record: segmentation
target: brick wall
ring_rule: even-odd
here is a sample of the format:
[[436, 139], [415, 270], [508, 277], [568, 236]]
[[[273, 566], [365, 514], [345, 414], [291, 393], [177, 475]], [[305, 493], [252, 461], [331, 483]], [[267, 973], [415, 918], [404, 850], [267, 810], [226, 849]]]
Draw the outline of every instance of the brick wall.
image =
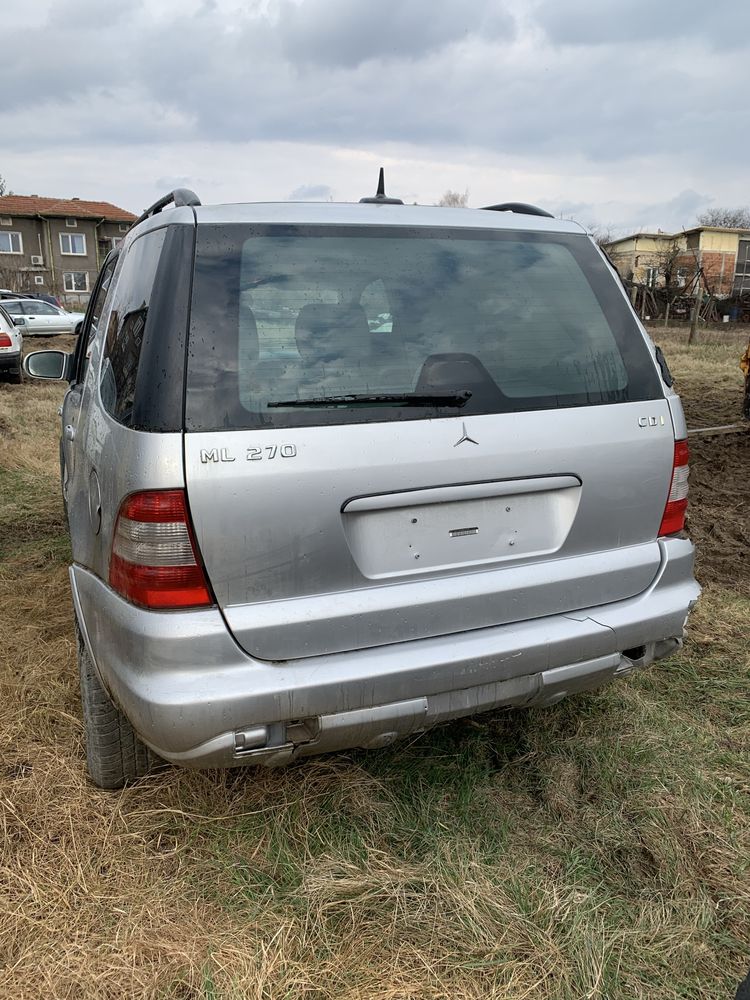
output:
[[703, 250], [701, 254], [701, 260], [708, 288], [712, 294], [720, 296], [731, 294], [736, 262], [736, 253], [708, 251]]

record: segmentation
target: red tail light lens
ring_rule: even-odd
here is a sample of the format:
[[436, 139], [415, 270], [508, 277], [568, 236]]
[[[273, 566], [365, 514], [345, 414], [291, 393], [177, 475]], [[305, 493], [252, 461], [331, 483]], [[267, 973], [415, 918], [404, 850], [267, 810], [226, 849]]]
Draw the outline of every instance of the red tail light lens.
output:
[[0, 348], [5, 348], [13, 346], [10, 336], [6, 333], [0, 331]]
[[689, 452], [687, 440], [675, 441], [673, 468], [670, 490], [659, 531], [659, 537], [674, 534], [684, 529], [688, 499]]
[[183, 489], [142, 492], [130, 495], [122, 502], [115, 527], [109, 571], [110, 585], [127, 600], [147, 608], [170, 609], [207, 606], [213, 603], [204, 572], [198, 558], [197, 548], [190, 523]]

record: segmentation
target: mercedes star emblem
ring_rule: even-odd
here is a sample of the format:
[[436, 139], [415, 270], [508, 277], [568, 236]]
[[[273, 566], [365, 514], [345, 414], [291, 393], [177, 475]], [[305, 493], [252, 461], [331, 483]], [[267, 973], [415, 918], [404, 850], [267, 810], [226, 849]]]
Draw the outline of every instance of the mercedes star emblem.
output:
[[470, 436], [468, 435], [465, 422], [462, 422], [462, 435], [459, 439], [455, 444], [454, 447], [458, 447], [460, 445], [465, 442], [469, 442], [478, 445], [478, 442]]

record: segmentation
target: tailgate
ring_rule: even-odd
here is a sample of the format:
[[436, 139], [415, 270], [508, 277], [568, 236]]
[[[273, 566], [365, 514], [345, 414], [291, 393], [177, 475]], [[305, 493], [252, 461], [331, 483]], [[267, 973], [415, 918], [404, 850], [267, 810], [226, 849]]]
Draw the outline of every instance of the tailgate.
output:
[[196, 535], [215, 594], [236, 640], [251, 656], [280, 660], [367, 647], [525, 620], [628, 598], [646, 590], [659, 568], [659, 549], [656, 537], [670, 482], [674, 432], [664, 399], [647, 403], [649, 426], [643, 428], [644, 403], [635, 403], [544, 412], [493, 414], [406, 422], [186, 434], [185, 443], [186, 483]]

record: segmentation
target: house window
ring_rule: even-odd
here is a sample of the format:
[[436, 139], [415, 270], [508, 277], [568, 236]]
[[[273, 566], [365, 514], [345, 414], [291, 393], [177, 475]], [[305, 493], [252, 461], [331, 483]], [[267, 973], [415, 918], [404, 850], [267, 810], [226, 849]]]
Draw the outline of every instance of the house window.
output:
[[66, 272], [63, 274], [64, 290], [67, 292], [89, 292], [89, 279], [88, 272]]
[[687, 282], [688, 270], [686, 267], [678, 267], [676, 274], [676, 282], [678, 287], [685, 287]]
[[119, 231], [123, 233], [129, 232], [128, 231], [131, 225], [128, 223], [120, 223], [119, 226]]
[[0, 235], [0, 253], [5, 254], [22, 254], [23, 250], [22, 237], [20, 232], [2, 232]]
[[44, 277], [41, 275], [35, 275], [34, 278], [34, 283], [37, 285], [43, 285], [44, 283]]
[[7, 226], [13, 225], [12, 224], [12, 218], [8, 217], [1, 217], [0, 220], [0, 225]]
[[111, 248], [114, 249], [118, 248], [123, 242], [123, 237], [112, 237], [111, 242]]
[[86, 239], [84, 235], [65, 234], [60, 233], [60, 246], [62, 255], [86, 255]]
[[70, 217], [65, 220], [66, 227], [71, 228], [77, 228], [77, 219]]
[[653, 288], [655, 287], [658, 274], [658, 267], [652, 266], [646, 268], [645, 273], [645, 283], [648, 288]]

